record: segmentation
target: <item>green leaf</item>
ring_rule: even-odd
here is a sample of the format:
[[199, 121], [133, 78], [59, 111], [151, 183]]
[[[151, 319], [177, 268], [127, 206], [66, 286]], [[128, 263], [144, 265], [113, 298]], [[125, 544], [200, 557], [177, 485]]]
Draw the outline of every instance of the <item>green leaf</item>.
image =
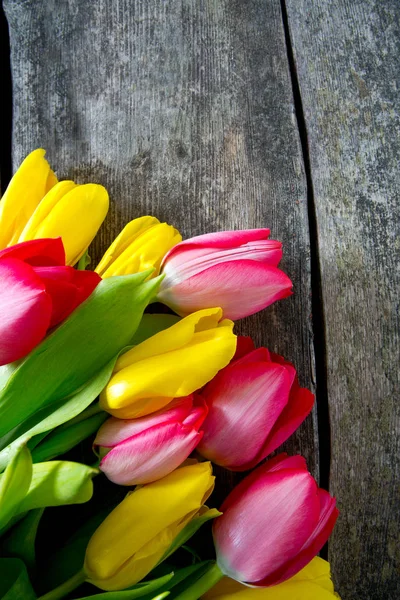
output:
[[[118, 355], [116, 355], [81, 388], [68, 398], [58, 403], [39, 411], [8, 436], [9, 445], [0, 452], [0, 471], [2, 471], [8, 463], [12, 456], [17, 446], [28, 441], [34, 436], [45, 433], [64, 423], [76, 417], [89, 406], [107, 384], [112, 374]], [[41, 438], [37, 437], [37, 442], [41, 442]]]
[[[170, 590], [181, 584], [183, 582], [188, 586], [205, 572], [206, 572], [213, 561], [204, 561], [200, 563], [179, 569], [174, 569], [174, 575], [163, 588], [163, 590]], [[158, 575], [160, 570], [160, 577], [165, 568], [168, 572], [172, 568], [170, 564], [165, 563], [155, 568], [150, 574], [150, 576]]]
[[106, 412], [101, 412], [90, 417], [82, 421], [73, 424], [68, 427], [64, 426], [56, 429], [45, 438], [32, 452], [32, 458], [34, 462], [41, 462], [50, 460], [66, 452], [98, 430], [100, 426], [108, 416]]
[[92, 477], [98, 473], [97, 470], [82, 464], [66, 461], [51, 461], [47, 462], [34, 464], [31, 484], [25, 497], [19, 505], [18, 513], [22, 513], [33, 509], [53, 506], [57, 506], [73, 504], [78, 504], [86, 502], [92, 497], [93, 491]]
[[131, 341], [134, 346], [163, 330], [167, 329], [181, 320], [180, 316], [168, 314], [144, 314], [136, 332]]
[[216, 509], [212, 508], [207, 510], [202, 514], [192, 519], [184, 528], [173, 541], [171, 545], [160, 560], [158, 564], [162, 563], [166, 559], [191, 538], [204, 523], [223, 514]]
[[1, 546], [1, 552], [4, 556], [21, 558], [30, 572], [35, 567], [35, 544], [37, 529], [44, 510], [45, 509], [37, 509], [31, 511], [18, 523], [9, 531], [3, 540]]
[[0, 561], [0, 598], [3, 600], [35, 600], [37, 597], [32, 587], [24, 564], [20, 559], [14, 558], [2, 558]]
[[[151, 581], [140, 583], [132, 587], [131, 589], [122, 591], [104, 592], [102, 593], [84, 597], [77, 600], [134, 600], [150, 595], [155, 600], [154, 593], [161, 588], [165, 587], [173, 577], [174, 573], [173, 572], [168, 575]], [[164, 598], [169, 592], [163, 592], [162, 594], [155, 597], [159, 598]]]
[[[81, 568], [84, 563], [85, 554], [87, 545], [92, 535], [108, 515], [114, 507], [114, 506], [99, 509], [63, 544], [61, 548], [50, 554], [46, 559], [40, 578], [41, 589], [47, 591], [56, 587], [68, 579]], [[114, 505], [118, 504], [117, 500]]]
[[29, 489], [32, 477], [32, 461], [30, 453], [26, 446], [21, 446], [17, 451], [4, 473], [0, 477], [0, 530], [7, 526], [14, 515], [20, 512], [20, 506]]
[[154, 296], [159, 285], [160, 277], [143, 283], [150, 273], [148, 271], [134, 275], [111, 277], [101, 281], [91, 296], [84, 302], [57, 328], [22, 361], [11, 375], [0, 393], [0, 437], [40, 409], [55, 403], [77, 391], [128, 344], [133, 337], [148, 301]]

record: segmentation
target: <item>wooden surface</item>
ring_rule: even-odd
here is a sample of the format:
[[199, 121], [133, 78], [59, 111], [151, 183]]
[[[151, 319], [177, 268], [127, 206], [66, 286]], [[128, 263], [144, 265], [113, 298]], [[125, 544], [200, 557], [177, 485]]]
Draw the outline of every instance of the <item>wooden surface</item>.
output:
[[[400, 244], [395, 238], [395, 196], [398, 191], [398, 102], [399, 32], [397, 3], [289, 0], [282, 14], [279, 0], [137, 0], [63, 1], [5, 0], [4, 5], [10, 29], [13, 106], [12, 144], [14, 169], [33, 148], [43, 145], [59, 177], [103, 183], [111, 193], [112, 209], [93, 250], [96, 258], [129, 219], [148, 212], [175, 224], [185, 237], [219, 229], [268, 226], [285, 245], [283, 267], [295, 283], [295, 295], [240, 324], [240, 330], [295, 362], [303, 385], [313, 388], [318, 383], [319, 424], [315, 412], [285, 448], [304, 454], [313, 473], [328, 481], [326, 452], [319, 461], [319, 437], [325, 450], [328, 437], [327, 400], [332, 428], [331, 489], [337, 496], [342, 515], [330, 547], [335, 582], [343, 600], [398, 599], [400, 589], [395, 556], [398, 539], [398, 426], [395, 389], [397, 380], [395, 292], [394, 283]], [[313, 332], [316, 336], [318, 382], [314, 366]], [[319, 268], [321, 277], [323, 305], [318, 302]], [[324, 363], [326, 357], [328, 394], [325, 398]], [[286, 48], [285, 30], [290, 32], [292, 47]], [[319, 329], [320, 315], [324, 314], [325, 330]], [[297, 70], [290, 71], [292, 52]], [[314, 319], [310, 315], [312, 286]], [[314, 267], [311, 282], [310, 258]]]
[[399, 324], [398, 318], [400, 246], [399, 215], [400, 177], [399, 167], [400, 125], [399, 69], [400, 65], [400, 5], [398, 1], [287, 0], [288, 18], [307, 128], [317, 221], [325, 321], [332, 450], [330, 489], [337, 497], [342, 514], [329, 546], [329, 553], [339, 591], [346, 598], [377, 600], [400, 598], [400, 546], [399, 542], [400, 486]]

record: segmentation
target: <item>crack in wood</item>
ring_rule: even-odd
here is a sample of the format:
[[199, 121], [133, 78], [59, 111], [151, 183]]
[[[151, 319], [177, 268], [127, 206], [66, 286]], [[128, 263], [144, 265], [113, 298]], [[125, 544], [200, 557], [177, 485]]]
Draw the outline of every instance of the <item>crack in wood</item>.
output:
[[329, 489], [329, 479], [331, 455], [331, 438], [327, 381], [327, 368], [324, 314], [321, 280], [316, 213], [311, 169], [309, 151], [307, 130], [296, 66], [290, 36], [290, 30], [285, 0], [281, 0], [281, 10], [293, 93], [294, 105], [303, 157], [306, 179], [311, 259], [312, 316], [314, 343], [316, 390], [319, 448], [319, 462], [320, 466], [319, 481], [322, 488]]

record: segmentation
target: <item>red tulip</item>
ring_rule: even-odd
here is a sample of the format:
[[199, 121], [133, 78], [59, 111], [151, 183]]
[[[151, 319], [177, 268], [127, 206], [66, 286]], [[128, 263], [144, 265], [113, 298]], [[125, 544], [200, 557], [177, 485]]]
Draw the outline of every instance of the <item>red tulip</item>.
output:
[[95, 440], [94, 444], [101, 447], [101, 453], [111, 448], [101, 461], [100, 468], [112, 482], [123, 485], [145, 484], [159, 479], [165, 476], [181, 465], [195, 448], [203, 434], [198, 431], [205, 418], [207, 408], [203, 405], [193, 406], [193, 400], [192, 395], [174, 400], [166, 409], [141, 418], [130, 420], [121, 420], [113, 417], [106, 421], [100, 429]]
[[82, 302], [90, 295], [101, 279], [96, 273], [89, 271], [79, 271], [65, 265], [65, 255], [61, 238], [33, 240], [9, 247], [0, 252], [0, 301], [2, 308], [0, 320], [0, 364], [3, 365], [21, 358], [31, 351], [45, 336], [48, 329], [60, 323]]
[[239, 338], [236, 357], [243, 355], [222, 370], [202, 390], [201, 394], [208, 407], [208, 414], [203, 425], [204, 435], [197, 449], [203, 456], [217, 464], [236, 471], [251, 469], [283, 443], [300, 425], [312, 409], [314, 397], [310, 391], [299, 386], [295, 369], [291, 363], [263, 348], [250, 350], [248, 338]]
[[256, 469], [239, 484], [229, 495], [221, 507], [223, 515], [214, 522], [213, 534], [219, 568], [226, 575], [238, 581], [260, 587], [265, 587], [278, 584], [293, 576], [313, 559], [328, 539], [338, 516], [335, 499], [327, 492], [319, 488], [312, 476], [308, 473], [305, 461], [301, 456], [288, 457], [282, 453]]
[[222, 308], [225, 317], [234, 320], [250, 315], [291, 294], [292, 282], [277, 266], [282, 256], [282, 243], [267, 239], [270, 233], [268, 229], [256, 229], [251, 230], [221, 232], [203, 235], [183, 241], [170, 250], [163, 261], [161, 272], [166, 276], [161, 284], [158, 299], [166, 304], [179, 314], [184, 316], [201, 309], [218, 306]]

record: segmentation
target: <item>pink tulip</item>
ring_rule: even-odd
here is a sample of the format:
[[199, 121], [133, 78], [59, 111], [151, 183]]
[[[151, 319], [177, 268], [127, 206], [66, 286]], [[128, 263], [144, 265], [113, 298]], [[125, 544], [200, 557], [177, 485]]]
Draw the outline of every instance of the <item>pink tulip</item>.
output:
[[282, 256], [282, 243], [267, 239], [270, 232], [267, 228], [253, 230], [219, 232], [199, 236], [183, 241], [170, 250], [163, 260], [161, 272], [165, 275], [157, 298], [170, 307], [180, 315], [184, 316], [201, 309], [217, 306], [221, 307], [226, 318], [235, 320], [250, 315], [291, 294], [292, 282], [277, 266]]
[[207, 410], [205, 406], [201, 404], [194, 406], [192, 395], [174, 401], [165, 409], [145, 417], [132, 420], [121, 420], [113, 417], [106, 421], [100, 429], [94, 442], [95, 446], [99, 446], [101, 455], [106, 449], [111, 448], [101, 461], [100, 468], [112, 482], [123, 485], [145, 484], [161, 478], [170, 473], [184, 462], [197, 445], [203, 434], [199, 430], [204, 420]]
[[253, 468], [280, 445], [299, 427], [311, 410], [314, 402], [314, 396], [310, 391], [299, 386], [295, 369], [292, 364], [263, 348], [250, 350], [248, 338], [238, 338], [237, 358], [244, 350], [244, 355], [236, 359], [223, 369], [202, 389], [201, 394], [208, 407], [208, 414], [203, 425], [204, 435], [197, 449], [203, 456], [217, 464], [232, 470], [242, 471]]
[[335, 499], [330, 496], [328, 492], [319, 488], [312, 476], [308, 473], [305, 461], [301, 456], [288, 457], [282, 453], [256, 469], [239, 484], [229, 495], [221, 507], [223, 515], [214, 522], [213, 533], [218, 566], [224, 574], [238, 581], [260, 587], [265, 587], [278, 584], [290, 578], [308, 564], [316, 555], [328, 539], [338, 516]]
[[21, 358], [31, 351], [45, 336], [48, 329], [60, 323], [82, 302], [90, 295], [101, 279], [96, 273], [89, 271], [79, 271], [65, 265], [65, 255], [61, 238], [33, 240], [9, 247], [0, 252], [0, 303], [2, 307], [0, 319], [0, 366]]

